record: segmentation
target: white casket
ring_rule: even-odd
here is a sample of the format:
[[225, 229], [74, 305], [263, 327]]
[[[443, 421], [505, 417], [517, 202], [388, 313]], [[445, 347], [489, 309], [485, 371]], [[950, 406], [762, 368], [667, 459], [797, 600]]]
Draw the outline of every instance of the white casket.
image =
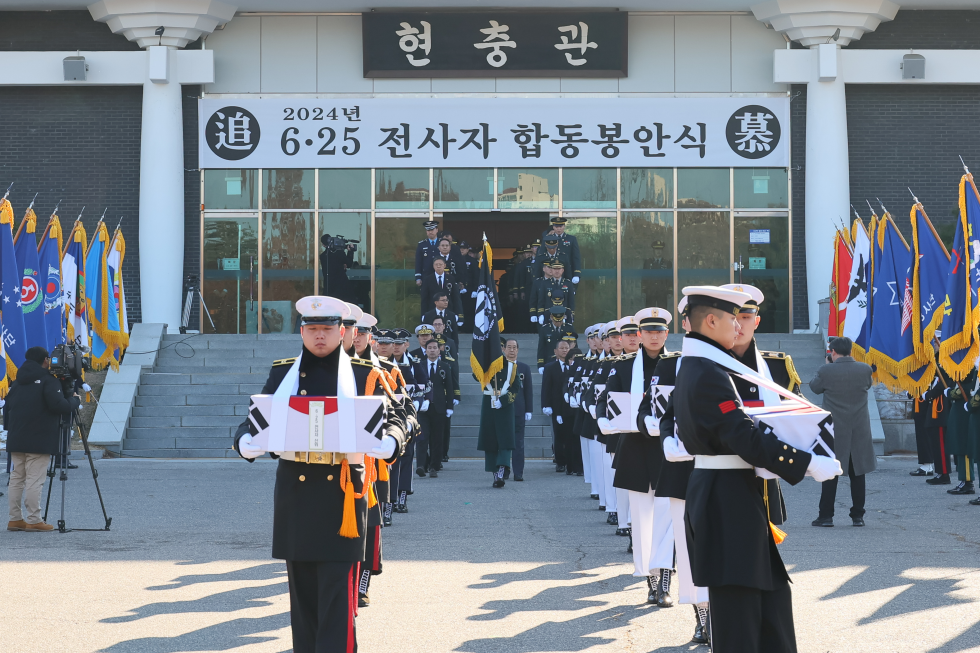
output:
[[[370, 453], [372, 449], [378, 446], [383, 434], [385, 405], [383, 396], [358, 396], [344, 401], [345, 409], [353, 412], [353, 429], [342, 429], [337, 397], [290, 396], [284, 446], [274, 448], [279, 451], [352, 453]], [[271, 430], [273, 395], [252, 395], [248, 418], [251, 426], [252, 444], [268, 451], [272, 450], [268, 444]]]

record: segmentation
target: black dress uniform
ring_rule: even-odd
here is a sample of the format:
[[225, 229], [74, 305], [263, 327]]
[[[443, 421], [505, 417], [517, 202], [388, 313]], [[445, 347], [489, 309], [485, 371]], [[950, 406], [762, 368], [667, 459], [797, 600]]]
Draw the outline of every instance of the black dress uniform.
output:
[[[438, 237], [431, 240], [427, 238], [419, 241], [417, 245], [415, 260], [415, 280], [421, 280], [423, 273], [431, 269], [431, 259], [439, 255], [438, 246]], [[438, 223], [432, 222], [428, 222], [423, 225], [428, 229], [438, 227]]]
[[570, 256], [556, 247], [552, 248], [546, 243], [545, 247], [539, 250], [538, 254], [535, 258], [533, 273], [535, 277], [543, 277], [543, 268], [548, 265], [554, 262], [560, 262], [564, 270], [573, 270]]
[[418, 410], [424, 398], [425, 378], [424, 373], [421, 369], [421, 362], [411, 354], [407, 353], [396, 361], [406, 385], [410, 400], [413, 405], [415, 422], [418, 426], [406, 448], [405, 452], [391, 469], [392, 483], [392, 494], [391, 499], [394, 504], [393, 508], [394, 512], [407, 513], [407, 497], [411, 487], [415, 450], [421, 427]]
[[[567, 336], [577, 340], [577, 335], [572, 327], [565, 322], [564, 318], [565, 308], [561, 306], [553, 306], [551, 310], [551, 316], [539, 332], [539, 336], [537, 352], [537, 366], [542, 369], [546, 363], [554, 359], [554, 350], [559, 342]], [[561, 316], [561, 321], [553, 320], [553, 316]]]
[[582, 472], [581, 452], [578, 438], [573, 431], [574, 411], [565, 400], [567, 382], [573, 367], [567, 362], [553, 360], [545, 365], [542, 377], [541, 398], [542, 408], [550, 408], [553, 434], [553, 449], [558, 472], [565, 472], [569, 474]]
[[[795, 653], [796, 647], [789, 578], [775, 544], [753, 469], [699, 469], [696, 462], [688, 484], [685, 523], [694, 584], [709, 589], [714, 649], [717, 653], [732, 651], [773, 651]], [[743, 411], [727, 369], [704, 357], [686, 356], [678, 374], [672, 396], [677, 434], [689, 453], [696, 456], [737, 456], [750, 465], [767, 469], [794, 485], [803, 479], [812, 455], [796, 450], [772, 434], [760, 431]], [[727, 350], [696, 332], [685, 337], [698, 340], [727, 354]]]
[[422, 317], [421, 323], [431, 325], [437, 316], [443, 318], [445, 326], [444, 335], [448, 338], [453, 341], [453, 352], [457, 351], [459, 341], [457, 319], [462, 319], [461, 315], [454, 313], [453, 303], [450, 301], [450, 306], [446, 309], [440, 312], [439, 309], [433, 308], [427, 312]]
[[452, 401], [455, 388], [453, 371], [449, 363], [441, 357], [433, 361], [424, 358], [420, 363], [424, 368], [430, 389], [428, 395], [429, 407], [426, 412], [420, 414], [424, 441], [419, 444], [416, 450], [417, 458], [417, 474], [424, 477], [427, 472], [435, 476], [442, 465], [442, 458], [445, 450], [444, 443], [445, 424], [447, 420], [446, 411], [453, 407]]
[[[285, 559], [288, 572], [294, 652], [300, 653], [326, 651], [353, 651], [357, 649], [354, 621], [359, 569], [365, 559], [368, 515], [368, 493], [364, 491], [365, 468], [363, 464], [348, 464], [353, 491], [364, 496], [354, 501], [358, 537], [350, 538], [339, 535], [344, 511], [345, 493], [341, 485], [343, 454], [314, 454], [296, 454], [295, 460], [279, 459], [274, 495], [273, 558]], [[340, 347], [321, 359], [304, 348], [300, 371], [299, 394], [336, 397]], [[296, 359], [287, 359], [274, 363], [261, 394], [274, 394]], [[407, 428], [390, 409], [384, 431], [399, 442], [391, 462], [403, 451]], [[368, 361], [351, 360], [358, 395], [365, 394], [368, 379], [376, 368]], [[253, 428], [247, 419], [236, 432], [235, 449], [239, 451], [239, 441]], [[375, 383], [372, 394], [381, 395], [386, 392], [382, 383]]]

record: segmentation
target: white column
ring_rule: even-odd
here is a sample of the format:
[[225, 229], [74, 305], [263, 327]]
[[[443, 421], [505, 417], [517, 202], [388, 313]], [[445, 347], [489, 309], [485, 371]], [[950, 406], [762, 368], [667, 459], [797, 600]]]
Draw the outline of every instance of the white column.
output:
[[805, 227], [809, 328], [813, 328], [819, 316], [818, 301], [828, 296], [833, 264], [833, 241], [837, 223], [848, 221], [850, 216], [848, 147], [845, 84], [839, 70], [840, 50], [836, 44], [815, 46], [811, 48], [814, 72], [807, 86], [805, 185]]
[[139, 225], [139, 244], [142, 323], [168, 323], [168, 332], [176, 333], [180, 324], [181, 315], [184, 239], [184, 163], [181, 84], [175, 81], [152, 81], [154, 63], [162, 56], [170, 58], [174, 52], [166, 46], [149, 47], [150, 72], [143, 86], [140, 174]]

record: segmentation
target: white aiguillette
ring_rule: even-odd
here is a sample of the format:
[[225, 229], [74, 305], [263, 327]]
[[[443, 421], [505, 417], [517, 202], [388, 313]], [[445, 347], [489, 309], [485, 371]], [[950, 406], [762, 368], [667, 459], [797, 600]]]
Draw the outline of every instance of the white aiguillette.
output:
[[273, 395], [252, 395], [248, 415], [253, 444], [267, 451], [323, 452], [346, 453], [370, 453], [378, 444], [384, 434], [385, 401], [383, 396], [357, 396], [339, 402], [337, 397], [289, 396], [284, 433], [284, 443], [270, 444], [272, 433]]

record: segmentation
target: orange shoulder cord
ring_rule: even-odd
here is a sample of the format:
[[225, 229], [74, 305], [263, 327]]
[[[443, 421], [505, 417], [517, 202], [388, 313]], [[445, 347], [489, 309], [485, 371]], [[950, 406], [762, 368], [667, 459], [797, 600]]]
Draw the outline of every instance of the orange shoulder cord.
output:
[[349, 462], [345, 459], [342, 464], [340, 483], [342, 491], [345, 493], [342, 523], [338, 534], [343, 537], [354, 539], [359, 537], [355, 512], [355, 500], [363, 498], [367, 492], [369, 499], [369, 507], [373, 507], [377, 502], [373, 492], [373, 485], [376, 473], [372, 458], [365, 456], [365, 477], [361, 493], [356, 493], [352, 484]]

